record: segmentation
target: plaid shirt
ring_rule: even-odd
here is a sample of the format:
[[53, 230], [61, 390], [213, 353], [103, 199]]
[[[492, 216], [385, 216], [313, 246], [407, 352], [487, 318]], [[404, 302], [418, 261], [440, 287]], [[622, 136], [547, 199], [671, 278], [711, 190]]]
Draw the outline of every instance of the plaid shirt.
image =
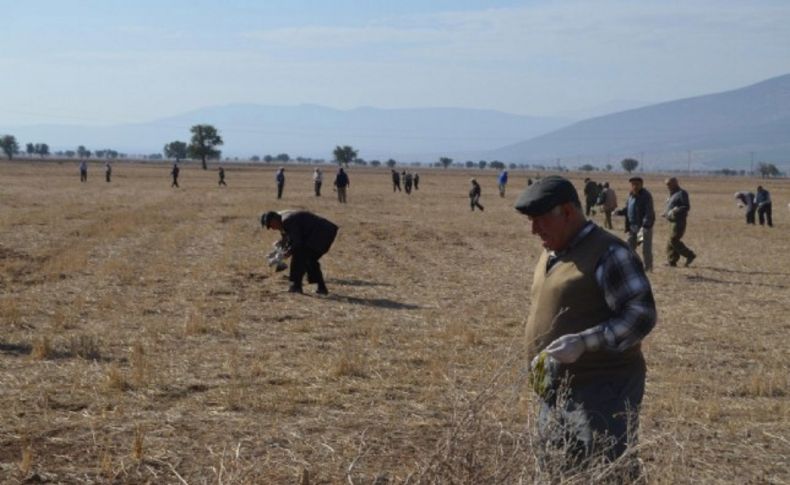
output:
[[[612, 244], [596, 266], [595, 279], [603, 292], [607, 305], [613, 312], [613, 317], [580, 333], [588, 352], [603, 349], [613, 351], [623, 351], [640, 342], [655, 326], [657, 316], [651, 286], [644, 271], [642, 263], [634, 252], [624, 245]], [[574, 247], [597, 226], [589, 220], [563, 253], [550, 253], [547, 269], [551, 267], [559, 256]]]

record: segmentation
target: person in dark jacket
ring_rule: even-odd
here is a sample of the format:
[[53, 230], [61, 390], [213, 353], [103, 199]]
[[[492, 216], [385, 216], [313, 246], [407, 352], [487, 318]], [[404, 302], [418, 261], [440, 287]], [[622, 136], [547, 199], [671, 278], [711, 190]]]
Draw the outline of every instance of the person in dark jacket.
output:
[[285, 182], [284, 168], [280, 167], [277, 172], [275, 176], [276, 183], [277, 187], [277, 199], [281, 199], [283, 193]]
[[403, 176], [404, 182], [404, 190], [407, 194], [411, 194], [413, 183], [413, 177], [411, 173], [407, 173]]
[[681, 256], [686, 258], [685, 265], [687, 268], [696, 257], [696, 254], [691, 250], [681, 241], [685, 233], [688, 213], [690, 209], [690, 204], [688, 193], [680, 187], [678, 181], [675, 177], [671, 177], [665, 182], [670, 194], [666, 204], [666, 209], [663, 215], [670, 223], [670, 234], [666, 248], [666, 252], [669, 266], [677, 266], [677, 263]]
[[347, 188], [350, 186], [350, 182], [349, 178], [347, 174], [342, 167], [338, 169], [335, 179], [334, 184], [335, 185], [338, 197], [338, 201], [341, 203], [346, 203]]
[[635, 251], [640, 243], [642, 247], [642, 258], [645, 271], [652, 271], [653, 264], [652, 251], [652, 231], [655, 220], [655, 213], [652, 195], [643, 186], [643, 179], [639, 177], [633, 177], [628, 180], [631, 185], [631, 190], [623, 213], [626, 217], [626, 231], [628, 235], [628, 245]]
[[772, 220], [772, 204], [769, 191], [765, 190], [762, 186], [758, 186], [757, 189], [754, 203], [756, 204], [758, 219], [761, 226], [766, 222], [769, 227], [773, 227]]
[[105, 163], [105, 179], [107, 183], [110, 183], [111, 181], [112, 169], [111, 165], [109, 161], [108, 161], [106, 162]]
[[401, 186], [400, 182], [401, 178], [399, 173], [395, 170], [393, 169], [391, 170], [392, 174], [393, 192], [397, 191], [401, 191]]
[[223, 167], [219, 167], [218, 170], [219, 181], [218, 182], [218, 186], [227, 186], [226, 182], [225, 181], [225, 172]]
[[317, 284], [317, 293], [325, 296], [328, 292], [320, 266], [319, 259], [328, 252], [337, 235], [338, 227], [330, 221], [307, 211], [284, 211], [280, 212], [268, 211], [261, 216], [261, 223], [264, 228], [280, 231], [281, 235], [280, 245], [286, 249], [286, 255], [291, 257], [290, 273], [289, 277], [290, 283], [289, 292], [296, 293], [303, 293], [302, 284], [303, 276], [307, 273], [308, 283]]
[[414, 188], [415, 190], [419, 190], [419, 182], [420, 178], [418, 173], [414, 173], [413, 178]]
[[596, 203], [600, 192], [598, 184], [589, 178], [585, 178], [584, 181], [585, 207], [585, 215], [589, 217]]
[[481, 194], [481, 188], [479, 184], [474, 177], [470, 180], [471, 186], [469, 193], [470, 202], [471, 210], [474, 211], [475, 207], [479, 208], [483, 212], [484, 208], [479, 202]]
[[175, 187], [177, 188], [179, 187], [178, 180], [180, 169], [177, 163], [174, 163], [172, 168], [171, 173], [172, 180], [171, 187]]

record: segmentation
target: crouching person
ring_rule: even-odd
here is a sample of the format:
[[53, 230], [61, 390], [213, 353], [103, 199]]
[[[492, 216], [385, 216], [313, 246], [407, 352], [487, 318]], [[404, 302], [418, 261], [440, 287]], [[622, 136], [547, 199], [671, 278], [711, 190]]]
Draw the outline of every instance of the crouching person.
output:
[[[641, 340], [655, 327], [656, 311], [651, 286], [639, 258], [622, 240], [586, 219], [577, 192], [569, 180], [551, 175], [526, 188], [515, 205], [517, 210], [528, 217], [532, 233], [540, 239], [543, 249], [534, 271], [531, 306], [526, 326], [527, 348], [533, 371], [551, 367], [549, 380], [539, 376], [538, 393], [542, 399], [538, 423], [544, 443], [548, 446], [562, 444], [566, 454], [565, 466], [571, 467], [601, 454], [613, 462], [634, 444], [638, 413], [644, 391], [646, 368], [640, 345]], [[559, 383], [567, 382], [567, 399], [558, 399]]]
[[326, 219], [306, 211], [287, 211], [277, 212], [271, 211], [264, 213], [261, 217], [261, 224], [268, 229], [280, 231], [282, 237], [281, 244], [288, 249], [286, 256], [291, 256], [290, 273], [289, 277], [290, 283], [289, 292], [296, 293], [302, 293], [302, 281], [306, 272], [309, 284], [317, 284], [317, 294], [329, 294], [321, 270], [319, 259], [328, 252], [337, 234], [338, 226]]

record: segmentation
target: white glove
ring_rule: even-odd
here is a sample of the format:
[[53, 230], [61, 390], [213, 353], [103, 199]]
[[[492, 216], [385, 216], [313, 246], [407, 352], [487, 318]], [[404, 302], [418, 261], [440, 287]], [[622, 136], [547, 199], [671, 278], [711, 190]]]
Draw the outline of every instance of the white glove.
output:
[[583, 340], [579, 334], [568, 334], [558, 338], [549, 344], [545, 349], [546, 353], [561, 363], [566, 364], [571, 364], [578, 360], [581, 355], [585, 352], [586, 348]]

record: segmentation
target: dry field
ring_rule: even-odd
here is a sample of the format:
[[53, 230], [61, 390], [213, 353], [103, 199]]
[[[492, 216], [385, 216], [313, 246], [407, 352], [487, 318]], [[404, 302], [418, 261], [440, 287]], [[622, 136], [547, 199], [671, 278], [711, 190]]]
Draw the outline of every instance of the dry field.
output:
[[[467, 197], [469, 171], [421, 170], [421, 189], [409, 196], [391, 191], [388, 169], [350, 170], [349, 204], [339, 206], [328, 182], [320, 199], [311, 195], [310, 168], [288, 168], [284, 200], [275, 201], [272, 167], [227, 168], [227, 188], [218, 188], [216, 172], [188, 166], [182, 170], [181, 189], [169, 189], [169, 166], [115, 164], [113, 183], [105, 184], [100, 164], [91, 165], [88, 184], [79, 183], [76, 163], [0, 163], [0, 483], [388, 483], [510, 483], [544, 481], [529, 447], [535, 401], [524, 381], [525, 362], [520, 357], [524, 319], [530, 304], [527, 286], [540, 246], [512, 205], [527, 176], [513, 171], [507, 198], [497, 197], [494, 172], [475, 172], [483, 187], [484, 213], [469, 211]], [[659, 309], [659, 323], [645, 344], [649, 370], [640, 449], [647, 483], [790, 483], [790, 316], [790, 180], [765, 182], [774, 199], [775, 228], [747, 227], [731, 196], [737, 189], [755, 189], [758, 179], [680, 177], [693, 200], [687, 242], [699, 255], [692, 268], [661, 267], [667, 224], [659, 220], [654, 238], [657, 267], [651, 277]], [[277, 234], [259, 229], [259, 215], [266, 209], [305, 208], [330, 218], [342, 228], [331, 252], [322, 260], [331, 295], [288, 295], [286, 279], [265, 267], [265, 255]], [[628, 178], [620, 173], [606, 176], [624, 202]], [[659, 207], [666, 195], [659, 176], [646, 177]], [[582, 174], [571, 178], [581, 187]]]

